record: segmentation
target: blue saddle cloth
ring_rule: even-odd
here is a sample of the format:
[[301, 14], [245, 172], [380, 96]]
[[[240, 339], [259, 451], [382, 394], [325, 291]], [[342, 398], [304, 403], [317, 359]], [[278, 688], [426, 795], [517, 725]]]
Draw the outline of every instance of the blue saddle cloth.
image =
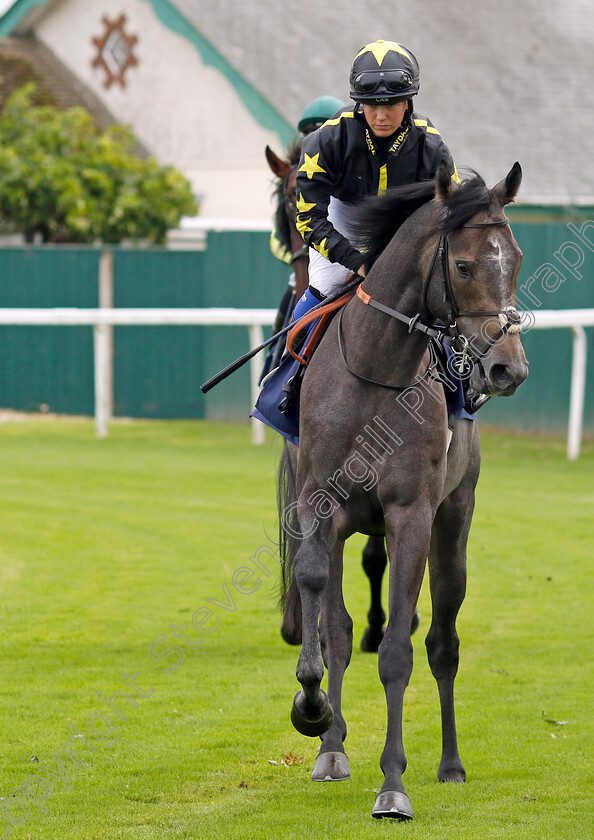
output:
[[[290, 442], [297, 446], [299, 445], [299, 391], [290, 403], [287, 412], [282, 412], [279, 407], [286, 397], [283, 389], [299, 371], [300, 363], [289, 355], [264, 383], [255, 407], [251, 415], [281, 434]], [[461, 419], [475, 420], [475, 415], [468, 413], [465, 409], [464, 381], [450, 372], [448, 367], [447, 372], [451, 387], [444, 387], [449, 416], [456, 420]], [[453, 351], [446, 345], [441, 345], [448, 359]], [[317, 322], [308, 327], [308, 337]]]
[[251, 415], [281, 434], [290, 442], [299, 446], [299, 394], [291, 402], [289, 408], [285, 413], [281, 412], [279, 406], [285, 398], [285, 394], [282, 389], [297, 373], [301, 363], [289, 355], [276, 369], [264, 383], [254, 409]]

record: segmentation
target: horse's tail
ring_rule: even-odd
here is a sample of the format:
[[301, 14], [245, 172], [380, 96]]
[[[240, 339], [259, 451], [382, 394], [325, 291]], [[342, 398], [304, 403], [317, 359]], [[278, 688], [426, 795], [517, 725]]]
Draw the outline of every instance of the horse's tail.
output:
[[279, 520], [279, 552], [282, 563], [280, 605], [283, 616], [281, 627], [281, 635], [288, 644], [301, 644], [301, 602], [298, 588], [294, 576], [294, 559], [301, 542], [294, 536], [299, 533], [297, 516], [295, 510], [297, 497], [295, 471], [288, 446], [285, 444], [279, 466], [277, 492], [277, 501]]

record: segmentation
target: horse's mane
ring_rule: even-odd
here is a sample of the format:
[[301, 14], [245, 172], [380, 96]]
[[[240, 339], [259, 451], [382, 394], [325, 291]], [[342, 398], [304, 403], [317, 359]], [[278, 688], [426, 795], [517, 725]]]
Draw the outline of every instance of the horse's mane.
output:
[[[353, 240], [358, 248], [366, 253], [365, 263], [368, 270], [387, 246], [396, 232], [412, 214], [435, 197], [436, 187], [434, 179], [415, 184], [392, 188], [383, 195], [368, 197], [358, 204], [355, 222]], [[445, 212], [439, 226], [440, 231], [447, 232], [460, 228], [479, 212], [489, 210], [491, 202], [491, 195], [483, 179], [477, 174], [473, 172], [471, 177], [463, 183], [442, 202]]]
[[357, 205], [353, 229], [352, 239], [357, 248], [366, 254], [365, 264], [368, 271], [387, 246], [396, 232], [413, 213], [435, 196], [435, 184], [433, 180], [392, 188], [383, 195], [366, 197]]
[[468, 222], [472, 217], [482, 211], [489, 212], [491, 205], [491, 194], [483, 179], [473, 170], [472, 177], [462, 183], [444, 202], [447, 212], [439, 228], [445, 233], [458, 229]]
[[[276, 177], [273, 195], [276, 204], [275, 221], [276, 234], [278, 239], [287, 251], [291, 252], [291, 227], [292, 223], [287, 214], [285, 204], [285, 185], [284, 180]], [[299, 162], [301, 154], [301, 141], [296, 141], [288, 147], [286, 159], [291, 166], [296, 166]]]

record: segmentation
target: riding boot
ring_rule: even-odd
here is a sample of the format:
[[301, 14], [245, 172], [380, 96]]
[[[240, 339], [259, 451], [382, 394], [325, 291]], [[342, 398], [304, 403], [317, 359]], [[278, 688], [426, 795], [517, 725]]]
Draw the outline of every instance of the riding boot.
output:
[[[278, 341], [275, 346], [275, 351], [270, 353], [267, 359], [269, 359], [268, 364], [266, 364], [260, 380], [260, 385], [265, 385], [275, 371], [285, 360], [289, 354], [286, 348], [286, 340]], [[296, 321], [324, 299], [324, 296], [316, 290], [309, 287], [295, 305], [292, 314], [292, 320]], [[285, 410], [286, 412], [289, 408], [294, 395], [290, 390], [286, 392], [287, 398]], [[305, 328], [296, 338], [294, 343], [297, 347], [299, 342], [306, 334]], [[290, 315], [287, 311], [286, 321], [288, 323]], [[278, 351], [282, 346], [282, 354], [279, 355]], [[298, 377], [299, 381], [303, 372], [303, 370]], [[297, 388], [297, 393], [300, 386], [300, 382]]]
[[278, 406], [280, 412], [284, 414], [290, 411], [300, 394], [302, 381], [305, 370], [305, 365], [300, 365], [294, 375], [282, 386], [282, 390], [285, 396]]
[[[297, 302], [294, 307], [291, 320], [296, 321], [325, 299], [325, 297], [315, 289], [310, 286], [306, 290], [302, 296]], [[300, 340], [306, 335], [305, 331], [301, 331], [295, 339], [294, 345], [298, 345]], [[279, 362], [282, 363], [287, 356], [288, 352], [285, 345], [283, 354]]]
[[324, 300], [325, 296], [321, 294], [318, 290], [311, 286], [309, 286], [296, 304], [293, 313], [293, 319], [296, 321], [304, 315], [315, 306]]

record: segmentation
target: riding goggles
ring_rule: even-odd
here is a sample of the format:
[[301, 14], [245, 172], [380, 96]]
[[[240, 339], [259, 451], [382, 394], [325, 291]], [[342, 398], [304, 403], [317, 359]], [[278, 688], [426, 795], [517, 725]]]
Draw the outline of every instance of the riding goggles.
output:
[[375, 70], [363, 71], [355, 77], [352, 84], [353, 89], [356, 93], [369, 94], [376, 92], [382, 84], [388, 92], [397, 94], [407, 90], [412, 86], [414, 80], [410, 73], [405, 70], [387, 70], [385, 71]]

